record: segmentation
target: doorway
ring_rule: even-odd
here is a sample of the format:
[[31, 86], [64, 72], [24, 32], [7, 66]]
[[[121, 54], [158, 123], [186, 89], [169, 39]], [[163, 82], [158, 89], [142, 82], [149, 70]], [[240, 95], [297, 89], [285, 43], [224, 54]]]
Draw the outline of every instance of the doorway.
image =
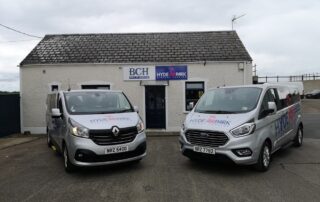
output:
[[165, 94], [165, 86], [145, 86], [145, 93], [146, 113], [146, 128], [153, 129], [165, 129], [166, 127], [166, 115]]

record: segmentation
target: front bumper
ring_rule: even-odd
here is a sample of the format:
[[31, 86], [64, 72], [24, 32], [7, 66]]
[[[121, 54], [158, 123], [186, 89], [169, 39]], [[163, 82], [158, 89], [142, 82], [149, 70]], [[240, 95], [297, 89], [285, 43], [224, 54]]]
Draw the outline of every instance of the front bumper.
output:
[[[229, 141], [223, 146], [215, 147], [215, 154], [205, 154], [194, 151], [194, 145], [188, 142], [183, 132], [181, 130], [179, 140], [181, 148], [180, 149], [183, 155], [193, 158], [198, 158], [210, 160], [218, 160], [227, 161], [231, 160], [233, 162], [237, 164], [248, 165], [255, 164], [258, 159], [260, 151], [259, 143], [257, 139], [252, 135], [239, 138], [235, 138], [228, 135]], [[252, 152], [252, 156], [240, 157], [238, 156], [231, 150], [240, 149], [242, 148], [249, 148]], [[196, 146], [201, 146], [200, 144]]]
[[[144, 132], [138, 134], [132, 142], [124, 144], [114, 145], [112, 146], [128, 146], [128, 151], [126, 152], [111, 154], [105, 154], [105, 150], [109, 146], [103, 146], [95, 144], [91, 139], [83, 138], [76, 137], [72, 135], [68, 135], [68, 139], [67, 144], [68, 148], [69, 156], [71, 163], [77, 166], [93, 166], [108, 165], [122, 163], [132, 161], [139, 160], [146, 156], [146, 136]], [[78, 153], [82, 153], [82, 158], [79, 157]]]

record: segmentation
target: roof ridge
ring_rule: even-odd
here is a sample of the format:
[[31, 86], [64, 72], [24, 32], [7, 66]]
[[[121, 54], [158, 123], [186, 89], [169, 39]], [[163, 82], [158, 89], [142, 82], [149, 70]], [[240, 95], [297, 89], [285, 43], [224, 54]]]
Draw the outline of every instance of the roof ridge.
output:
[[236, 33], [236, 31], [234, 30], [220, 30], [218, 31], [178, 31], [160, 32], [119, 32], [101, 33], [73, 33], [55, 34], [47, 34], [44, 36], [75, 36], [94, 35], [135, 35], [152, 34], [182, 34], [201, 33], [215, 33], [224, 32], [224, 33], [228, 32], [232, 33]]

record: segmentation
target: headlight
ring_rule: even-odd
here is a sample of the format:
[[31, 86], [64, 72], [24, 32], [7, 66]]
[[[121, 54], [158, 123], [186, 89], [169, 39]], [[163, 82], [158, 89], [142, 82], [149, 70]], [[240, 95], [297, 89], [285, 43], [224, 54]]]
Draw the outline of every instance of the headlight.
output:
[[70, 121], [71, 126], [70, 129], [71, 134], [75, 136], [85, 138], [89, 138], [89, 130], [87, 128], [76, 122], [71, 119], [69, 119]]
[[255, 124], [253, 123], [246, 123], [232, 130], [231, 131], [232, 135], [236, 137], [240, 137], [249, 135], [253, 133], [255, 129]]
[[139, 121], [136, 127], [137, 127], [138, 134], [139, 133], [140, 133], [144, 131], [144, 125], [142, 121], [140, 119]]

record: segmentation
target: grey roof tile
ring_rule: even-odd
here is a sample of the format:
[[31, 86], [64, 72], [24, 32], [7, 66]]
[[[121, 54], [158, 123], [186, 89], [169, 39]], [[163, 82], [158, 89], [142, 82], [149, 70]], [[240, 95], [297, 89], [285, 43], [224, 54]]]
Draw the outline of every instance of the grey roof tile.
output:
[[131, 63], [154, 62], [158, 63], [165, 62], [179, 62], [177, 63], [204, 61], [236, 61], [240, 60], [247, 61], [253, 61], [235, 31], [211, 31], [207, 32], [181, 32], [159, 33], [137, 33], [115, 34], [73, 34], [51, 35], [46, 35], [32, 51], [27, 56], [19, 65], [36, 64], [51, 64], [74, 63]]

